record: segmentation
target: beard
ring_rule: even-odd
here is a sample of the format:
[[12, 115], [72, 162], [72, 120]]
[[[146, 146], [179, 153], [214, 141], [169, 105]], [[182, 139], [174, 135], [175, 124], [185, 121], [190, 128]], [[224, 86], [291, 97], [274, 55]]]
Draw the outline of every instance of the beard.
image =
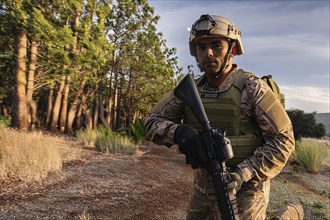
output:
[[215, 75], [219, 73], [220, 72], [223, 61], [216, 58], [210, 58], [203, 60], [203, 62], [199, 64], [203, 72], [207, 73], [205, 74]]

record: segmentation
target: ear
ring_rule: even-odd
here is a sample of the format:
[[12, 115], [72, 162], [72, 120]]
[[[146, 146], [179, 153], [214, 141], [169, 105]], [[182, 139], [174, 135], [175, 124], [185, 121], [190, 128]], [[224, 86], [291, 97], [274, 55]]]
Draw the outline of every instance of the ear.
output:
[[237, 55], [237, 53], [238, 49], [236, 45], [234, 45], [232, 49], [232, 54], [231, 52], [230, 57], [233, 57]]
[[203, 72], [202, 68], [201, 68], [198, 60], [196, 56], [195, 58], [197, 65], [197, 66], [201, 72]]

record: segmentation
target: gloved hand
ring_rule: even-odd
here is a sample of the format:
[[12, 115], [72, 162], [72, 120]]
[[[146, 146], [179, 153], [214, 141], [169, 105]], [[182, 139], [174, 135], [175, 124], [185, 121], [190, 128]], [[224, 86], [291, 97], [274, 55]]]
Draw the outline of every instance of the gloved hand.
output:
[[195, 169], [199, 167], [204, 163], [207, 161], [207, 156], [203, 147], [200, 135], [196, 129], [188, 125], [184, 124], [178, 126], [175, 132], [174, 139], [174, 141], [178, 146], [180, 152], [186, 155], [186, 161], [189, 165], [190, 162], [192, 168]]
[[[243, 175], [241, 171], [238, 167], [236, 167], [231, 171], [233, 172], [228, 173], [224, 176], [225, 186], [228, 193], [230, 199], [235, 198], [237, 193], [240, 189], [243, 183]], [[206, 187], [205, 191], [205, 195], [208, 200], [213, 201], [217, 201], [217, 197], [215, 189], [213, 185], [211, 186]]]
[[235, 194], [240, 190], [243, 183], [243, 174], [241, 170], [237, 167], [235, 167], [231, 173], [230, 171], [230, 176], [232, 181], [231, 182], [227, 184], [227, 189], [231, 191], [231, 192]]

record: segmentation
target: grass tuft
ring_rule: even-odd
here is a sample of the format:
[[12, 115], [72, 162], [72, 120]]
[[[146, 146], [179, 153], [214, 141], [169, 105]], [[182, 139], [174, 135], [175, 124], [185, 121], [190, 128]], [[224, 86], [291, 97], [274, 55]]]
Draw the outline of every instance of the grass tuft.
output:
[[9, 127], [11, 123], [11, 118], [9, 117], [7, 117], [0, 115], [0, 128], [7, 127]]
[[127, 154], [131, 155], [136, 153], [138, 149], [138, 147], [132, 142], [130, 138], [124, 135], [117, 134], [117, 133], [112, 131], [111, 129], [104, 127], [99, 127], [93, 130], [87, 129], [83, 129], [77, 132], [77, 137], [79, 141], [85, 144], [90, 144], [95, 145], [96, 150], [101, 152], [110, 153], [120, 153]]
[[325, 142], [318, 142], [314, 140], [302, 139], [296, 143], [296, 150], [293, 155], [293, 159], [295, 160], [306, 169], [311, 172], [313, 173], [317, 173], [322, 167], [324, 163], [328, 158], [329, 160], [329, 151], [330, 153], [329, 143]]
[[0, 128], [0, 180], [13, 179], [20, 180], [26, 182], [33, 182], [40, 181], [47, 177], [48, 174], [52, 172], [57, 172], [61, 170], [63, 161], [72, 160], [78, 157], [80, 150], [67, 148], [67, 144], [63, 139], [63, 142], [58, 138], [46, 136], [39, 132], [34, 132], [26, 133], [4, 128]]
[[79, 142], [80, 142], [86, 145], [94, 145], [95, 142], [98, 134], [98, 130], [96, 129], [81, 129], [76, 132], [76, 136]]
[[126, 132], [129, 137], [137, 144], [141, 144], [145, 139], [146, 133], [145, 129], [144, 120], [140, 119], [139, 119], [134, 122], [133, 121], [127, 129], [126, 127]]

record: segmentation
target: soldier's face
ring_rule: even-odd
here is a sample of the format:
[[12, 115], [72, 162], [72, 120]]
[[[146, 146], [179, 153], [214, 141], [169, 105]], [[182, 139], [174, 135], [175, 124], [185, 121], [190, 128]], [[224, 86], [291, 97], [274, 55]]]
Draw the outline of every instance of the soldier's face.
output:
[[213, 37], [211, 38], [205, 38], [197, 40], [196, 43], [197, 61], [198, 59], [199, 67], [207, 74], [216, 74], [220, 71], [221, 65], [224, 62], [225, 56], [229, 48], [229, 44], [226, 38], [217, 37]]

